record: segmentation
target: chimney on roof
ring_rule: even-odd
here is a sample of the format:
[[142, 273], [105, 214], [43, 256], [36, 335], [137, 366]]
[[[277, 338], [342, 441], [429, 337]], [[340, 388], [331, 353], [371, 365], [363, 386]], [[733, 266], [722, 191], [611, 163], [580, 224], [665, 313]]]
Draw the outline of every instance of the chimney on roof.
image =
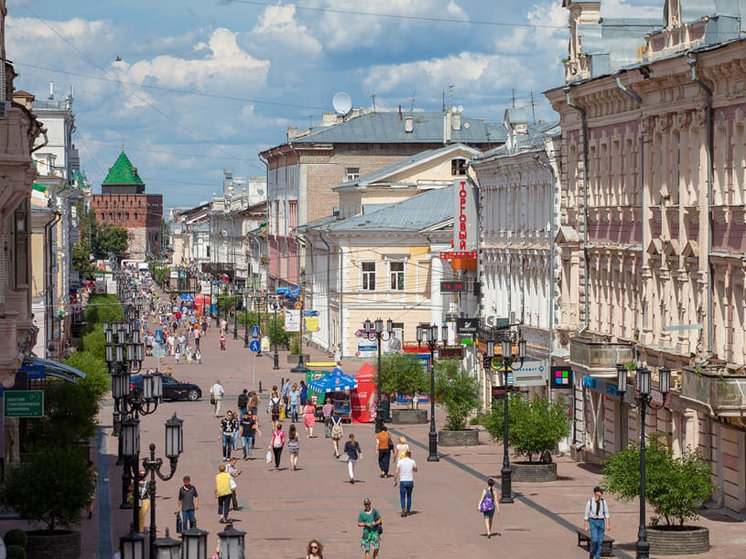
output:
[[322, 121], [321, 126], [330, 126], [337, 123], [337, 116], [335, 112], [323, 112], [322, 115]]
[[402, 108], [400, 104], [398, 107], [398, 113], [399, 119], [401, 122], [402, 118]]
[[414, 127], [413, 118], [411, 115], [407, 115], [404, 119], [404, 129], [406, 133], [413, 133]]

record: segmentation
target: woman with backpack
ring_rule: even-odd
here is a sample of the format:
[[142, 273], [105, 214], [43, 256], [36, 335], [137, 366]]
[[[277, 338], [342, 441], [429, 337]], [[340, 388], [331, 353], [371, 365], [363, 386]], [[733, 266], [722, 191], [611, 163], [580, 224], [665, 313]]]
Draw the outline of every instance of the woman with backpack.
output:
[[341, 418], [338, 414], [334, 413], [331, 418], [331, 436], [333, 444], [335, 457], [338, 458], [340, 457], [339, 446], [339, 442], [343, 435], [342, 422]]
[[275, 424], [275, 430], [272, 432], [269, 449], [274, 453], [275, 471], [279, 470], [280, 460], [286, 437], [282, 429], [282, 425], [278, 420]]
[[272, 390], [272, 394], [269, 400], [268, 405], [268, 411], [271, 415], [272, 422], [276, 423], [280, 420], [280, 415], [281, 399], [278, 391], [277, 390], [277, 386], [273, 386]]
[[487, 532], [487, 538], [490, 539], [491, 535], [493, 519], [495, 512], [499, 515], [500, 513], [498, 503], [495, 498], [494, 489], [494, 480], [490, 478], [487, 482], [487, 487], [483, 489], [478, 505], [478, 509], [483, 515]]

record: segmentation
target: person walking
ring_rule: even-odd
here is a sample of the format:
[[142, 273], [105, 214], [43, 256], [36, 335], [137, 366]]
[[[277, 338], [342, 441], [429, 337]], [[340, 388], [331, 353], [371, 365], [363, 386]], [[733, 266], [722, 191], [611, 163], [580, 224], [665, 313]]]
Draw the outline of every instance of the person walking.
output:
[[584, 514], [584, 529], [590, 534], [589, 551], [589, 555], [590, 559], [600, 559], [605, 532], [611, 530], [609, 512], [607, 503], [603, 497], [603, 490], [599, 485], [593, 488], [594, 496], [586, 502]]
[[249, 394], [248, 410], [249, 414], [253, 417], [257, 415], [259, 403], [260, 403], [259, 397], [255, 391], [251, 391]]
[[210, 387], [211, 402], [214, 407], [214, 416], [219, 418], [221, 406], [222, 401], [225, 391], [221, 384], [219, 379]]
[[291, 422], [295, 422], [298, 421], [299, 413], [300, 402], [300, 398], [301, 394], [298, 388], [297, 384], [293, 384], [289, 394], [290, 416]]
[[257, 425], [255, 416], [247, 412], [245, 412], [240, 422], [243, 456], [243, 460], [250, 460], [256, 433]]
[[274, 453], [275, 471], [279, 471], [280, 460], [286, 437], [282, 429], [282, 425], [278, 420], [275, 424], [275, 429], [272, 434], [269, 449]]
[[310, 438], [314, 438], [313, 434], [313, 430], [315, 425], [315, 415], [316, 409], [312, 399], [309, 399], [306, 403], [304, 413], [304, 424], [306, 429], [307, 437]]
[[242, 472], [242, 470], [238, 470], [236, 466], [236, 457], [231, 457], [227, 467], [227, 471], [230, 475], [232, 479], [231, 490], [232, 490], [231, 497], [233, 511], [241, 509], [238, 505], [236, 490], [237, 490], [237, 484], [236, 479]]
[[414, 475], [418, 470], [416, 463], [411, 457], [411, 451], [407, 450], [404, 458], [398, 461], [395, 473], [395, 486], [398, 481], [399, 487], [401, 509], [401, 517], [405, 517], [411, 514], [411, 505], [414, 480]]
[[248, 396], [248, 389], [243, 389], [242, 393], [238, 397], [237, 401], [237, 405], [239, 413], [239, 417], [243, 418], [244, 414], [247, 413], [249, 397]]
[[268, 411], [271, 415], [271, 419], [274, 424], [278, 422], [280, 418], [280, 411], [281, 399], [279, 394], [277, 391], [277, 386], [272, 386], [272, 393], [268, 403]]
[[287, 440], [287, 448], [289, 452], [290, 456], [290, 463], [292, 471], [296, 471], [299, 454], [299, 437], [297, 433], [295, 424], [291, 424], [289, 428]]
[[379, 528], [382, 524], [382, 520], [380, 515], [377, 510], [371, 508], [371, 502], [369, 498], [363, 499], [363, 510], [359, 513], [358, 520], [358, 526], [363, 528], [361, 540], [361, 548], [364, 552], [366, 559], [376, 558], [380, 549], [380, 535]]
[[331, 427], [331, 436], [333, 444], [335, 458], [340, 458], [339, 446], [339, 442], [343, 435], [342, 423], [341, 418], [336, 412], [331, 419], [332, 426]]
[[405, 437], [401, 435], [398, 440], [398, 443], [395, 448], [396, 452], [396, 461], [400, 460], [406, 456], [406, 452], [409, 451], [409, 446]]
[[178, 503], [177, 514], [181, 513], [182, 519], [182, 529], [185, 530], [197, 527], [195, 512], [199, 507], [199, 502], [198, 493], [195, 487], [191, 483], [190, 476], [183, 476], [183, 486], [179, 488], [178, 497]]
[[232, 411], [228, 411], [225, 418], [222, 419], [220, 423], [220, 431], [222, 447], [222, 459], [225, 461], [230, 461], [235, 433], [238, 428], [238, 423], [233, 414]]
[[331, 438], [331, 429], [332, 425], [331, 422], [331, 418], [334, 408], [329, 397], [327, 397], [323, 406], [322, 407], [322, 411], [324, 419], [325, 433], [325, 438]]
[[201, 330], [195, 326], [193, 333], [195, 347], [198, 349], [200, 348]]
[[219, 347], [221, 351], [225, 351], [226, 349], [226, 338], [225, 333], [221, 332], [220, 336], [219, 337]]
[[341, 345], [342, 344], [338, 343], [334, 353], [334, 362], [335, 362], [337, 366], [341, 366], [342, 358], [342, 352]]
[[494, 480], [491, 478], [487, 480], [487, 486], [481, 493], [478, 505], [478, 509], [483, 515], [487, 532], [487, 539], [491, 538], [493, 519], [495, 513], [500, 514], [499, 506], [494, 494]]
[[355, 439], [354, 434], [349, 434], [349, 440], [345, 443], [344, 452], [347, 458], [349, 480], [350, 484], [355, 484], [354, 471], [354, 466], [357, 460], [362, 458], [362, 452], [358, 442]]
[[386, 426], [383, 425], [380, 432], [376, 434], [376, 442], [378, 453], [378, 461], [381, 478], [387, 478], [388, 476], [390, 464], [391, 452], [393, 448], [393, 442]]
[[323, 551], [324, 547], [318, 540], [313, 539], [308, 543], [306, 552], [307, 552], [305, 559], [323, 559]]
[[227, 320], [224, 318], [223, 317], [220, 321], [220, 332], [223, 336], [223, 338], [225, 334], [227, 329]]
[[215, 496], [218, 501], [218, 505], [219, 523], [227, 523], [229, 514], [231, 497], [232, 493], [231, 484], [232, 479], [230, 475], [226, 470], [227, 469], [225, 464], [221, 463], [218, 468], [218, 473], [215, 478]]

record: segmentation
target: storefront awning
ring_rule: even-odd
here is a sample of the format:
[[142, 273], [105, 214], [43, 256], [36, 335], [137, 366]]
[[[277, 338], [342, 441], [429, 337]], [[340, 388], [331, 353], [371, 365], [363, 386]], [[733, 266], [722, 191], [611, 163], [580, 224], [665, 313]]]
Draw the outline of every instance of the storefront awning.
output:
[[80, 379], [86, 379], [86, 374], [75, 368], [54, 360], [46, 359], [34, 356], [25, 356], [23, 364], [18, 370], [18, 372], [25, 372], [29, 374], [29, 378], [43, 378], [47, 375], [55, 377], [71, 382], [75, 383]]

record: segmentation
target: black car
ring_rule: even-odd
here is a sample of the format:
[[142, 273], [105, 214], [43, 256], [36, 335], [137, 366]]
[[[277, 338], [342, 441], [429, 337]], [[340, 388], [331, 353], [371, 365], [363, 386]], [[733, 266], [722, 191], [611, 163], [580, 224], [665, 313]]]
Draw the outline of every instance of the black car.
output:
[[[202, 390], [198, 385], [185, 381], [180, 381], [168, 374], [162, 374], [162, 391], [164, 400], [183, 400], [196, 401], [200, 399], [202, 395]], [[130, 390], [142, 390], [142, 384], [143, 382], [141, 374], [131, 376]]]

